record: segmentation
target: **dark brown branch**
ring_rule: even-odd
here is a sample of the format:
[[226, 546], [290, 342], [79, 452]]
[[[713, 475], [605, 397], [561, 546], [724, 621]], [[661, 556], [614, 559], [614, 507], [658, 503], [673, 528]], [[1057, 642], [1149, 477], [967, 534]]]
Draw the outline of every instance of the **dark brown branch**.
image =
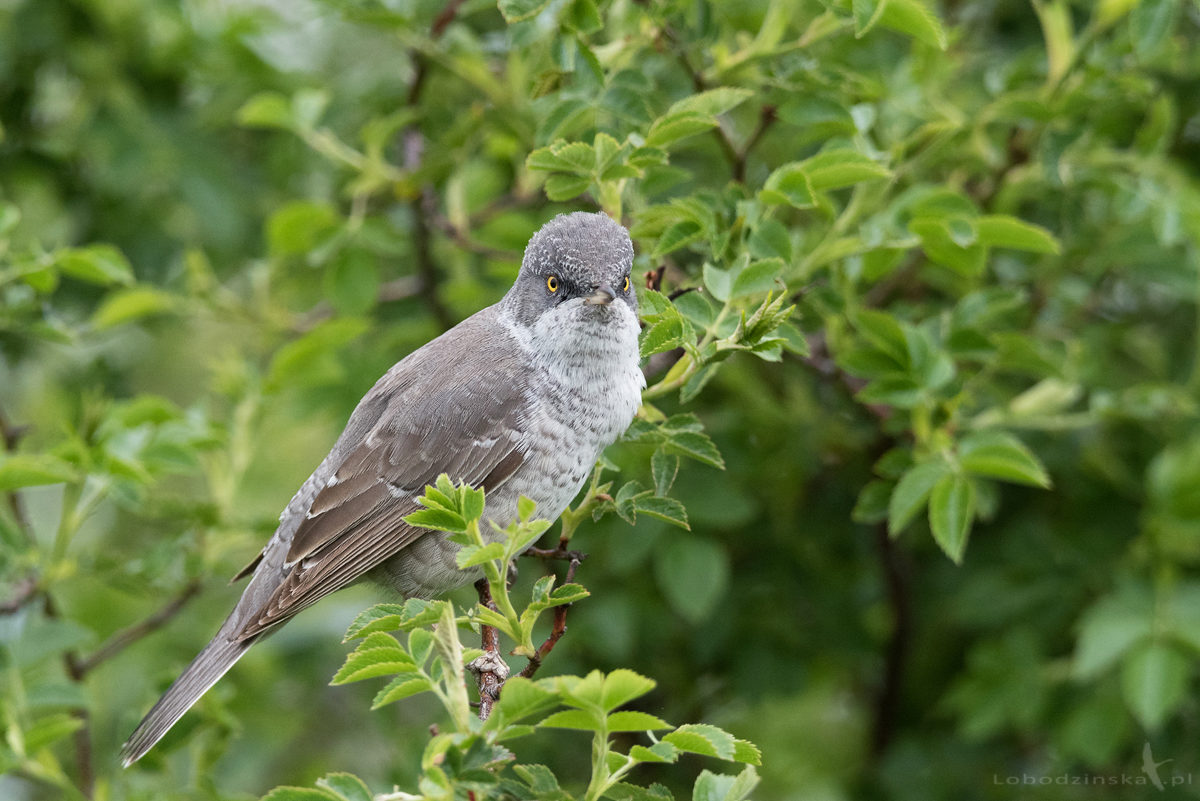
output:
[[[519, 675], [526, 678], [531, 678], [567, 630], [566, 619], [571, 604], [564, 604], [555, 608], [551, 633], [533, 655]], [[530, 555], [546, 559], [566, 559], [570, 562], [564, 579], [564, 585], [573, 582], [578, 567], [587, 555], [576, 551], [566, 550], [566, 544], [560, 541], [558, 548], [551, 551], [540, 550]]]
[[176, 615], [200, 592], [202, 585], [200, 581], [194, 579], [187, 584], [175, 597], [160, 609], [140, 622], [117, 632], [88, 657], [76, 659], [75, 668], [80, 678], [96, 667], [147, 635], [160, 628]]
[[[499, 653], [499, 634], [496, 628], [486, 625], [480, 625], [481, 643], [484, 653], [466, 666], [477, 679], [479, 695], [479, 720], [487, 720], [495, 704], [499, 699], [503, 685], [509, 674], [509, 668]], [[481, 579], [474, 584], [481, 604], [490, 610], [497, 611], [487, 579]]]

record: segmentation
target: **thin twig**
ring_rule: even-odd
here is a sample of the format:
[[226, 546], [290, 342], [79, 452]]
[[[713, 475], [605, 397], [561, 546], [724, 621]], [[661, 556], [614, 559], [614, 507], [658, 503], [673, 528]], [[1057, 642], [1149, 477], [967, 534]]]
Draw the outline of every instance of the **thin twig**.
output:
[[[555, 608], [551, 633], [528, 661], [527, 665], [518, 675], [530, 679], [541, 666], [543, 662], [567, 630], [566, 619], [571, 604], [564, 604]], [[560, 542], [559, 547], [552, 551], [540, 551], [530, 555], [546, 559], [569, 559], [569, 565], [564, 580], [564, 584], [572, 583], [577, 569], [587, 555], [579, 552], [566, 550], [565, 543]]]
[[80, 678], [96, 667], [147, 635], [160, 628], [181, 611], [201, 590], [202, 584], [199, 580], [193, 579], [170, 601], [160, 609], [140, 622], [117, 632], [90, 655], [76, 660], [76, 669]]
[[897, 719], [911, 632], [911, 605], [909, 600], [908, 579], [901, 553], [894, 545], [888, 533], [886, 523], [880, 523], [876, 528], [876, 544], [893, 618], [893, 627], [886, 650], [883, 680], [877, 695], [871, 741], [872, 753], [877, 757], [883, 753], [893, 738]]
[[[5, 453], [15, 452], [21, 440], [28, 431], [28, 426], [12, 424], [4, 412], [3, 408], [0, 408], [0, 437]], [[26, 537], [31, 537], [31, 527], [19, 493], [14, 490], [6, 493], [7, 500], [15, 521], [18, 527]]]
[[38, 595], [39, 585], [35, 577], [31, 575], [23, 578], [15, 584], [13, 596], [0, 605], [0, 615], [7, 615], [14, 614], [19, 611], [32, 599]]

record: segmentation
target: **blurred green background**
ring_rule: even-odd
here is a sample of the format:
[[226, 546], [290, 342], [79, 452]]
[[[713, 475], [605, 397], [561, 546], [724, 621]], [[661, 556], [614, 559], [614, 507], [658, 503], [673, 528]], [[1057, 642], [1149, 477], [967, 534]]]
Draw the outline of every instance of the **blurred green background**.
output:
[[[1200, 629], [1200, 3], [1193, 0], [610, 0], [303, 0], [2, 0], [0, 7], [0, 491], [1, 798], [249, 798], [338, 769], [358, 773], [377, 791], [411, 787], [435, 707], [418, 699], [369, 713], [372, 686], [326, 687], [347, 650], [340, 638], [353, 614], [381, 597], [361, 586], [324, 601], [249, 654], [142, 764], [122, 772], [115, 753], [140, 716], [214, 631], [240, 590], [225, 583], [260, 547], [292, 493], [327, 451], [357, 400], [394, 361], [506, 291], [529, 235], [556, 212], [605, 207], [633, 229], [639, 275], [663, 267], [664, 292], [700, 287], [679, 305], [697, 330], [712, 322], [713, 270], [760, 270], [766, 279], [729, 308], [752, 312], [770, 288], [798, 304], [781, 346], [735, 355], [654, 402], [663, 413], [695, 412], [724, 455], [724, 471], [684, 460], [672, 494], [686, 506], [690, 532], [642, 515], [632, 527], [612, 515], [579, 531], [575, 544], [591, 554], [578, 577], [593, 596], [575, 607], [546, 674], [629, 667], [660, 682], [645, 708], [673, 722], [710, 721], [762, 747], [760, 799], [1159, 798], [1142, 765], [1151, 752], [1169, 795], [1200, 798], [1196, 669]], [[551, 764], [565, 783], [581, 780], [586, 741], [563, 734], [520, 741], [521, 761]], [[541, 166], [527, 156], [562, 139], [599, 147], [601, 133], [624, 146], [614, 165]], [[622, 442], [609, 451], [624, 480], [651, 481], [650, 446]], [[165, 624], [117, 650], [109, 638], [178, 600]], [[721, 86], [748, 90], [705, 112], [672, 105]], [[646, 773], [676, 790], [690, 786], [695, 762]], [[946, 491], [921, 487], [912, 467], [933, 463]]]

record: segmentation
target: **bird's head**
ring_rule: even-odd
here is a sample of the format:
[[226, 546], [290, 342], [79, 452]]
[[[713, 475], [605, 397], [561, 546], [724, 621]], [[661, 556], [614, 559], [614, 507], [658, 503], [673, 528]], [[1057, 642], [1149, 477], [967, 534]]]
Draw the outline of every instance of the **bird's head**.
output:
[[528, 327], [543, 327], [553, 320], [583, 320], [628, 325], [637, 321], [637, 299], [630, 274], [633, 260], [633, 247], [628, 231], [603, 213], [574, 212], [557, 216], [542, 227], [531, 239], [526, 249], [517, 280], [504, 299], [508, 311], [518, 323]]

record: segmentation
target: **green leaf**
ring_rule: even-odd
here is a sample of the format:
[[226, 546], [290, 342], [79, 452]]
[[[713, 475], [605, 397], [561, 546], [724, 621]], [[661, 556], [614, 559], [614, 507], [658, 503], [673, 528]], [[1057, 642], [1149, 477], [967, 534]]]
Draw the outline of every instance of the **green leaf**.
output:
[[947, 39], [944, 27], [934, 11], [925, 4], [924, 0], [883, 0], [880, 4], [884, 9], [878, 20], [879, 24], [909, 35], [922, 42], [943, 51], [947, 48]]
[[639, 745], [633, 746], [629, 752], [629, 756], [639, 762], [662, 763], [672, 763], [678, 760], [679, 749], [669, 743], [659, 741], [648, 747]]
[[665, 255], [692, 243], [701, 240], [705, 234], [704, 229], [696, 222], [692, 220], [682, 220], [672, 224], [665, 229], [656, 244], [651, 258], [658, 259]]
[[867, 524], [874, 524], [887, 520], [889, 501], [895, 486], [892, 482], [876, 479], [867, 483], [860, 491], [854, 508], [851, 513], [851, 518], [856, 522]]
[[107, 295], [91, 317], [91, 324], [98, 330], [102, 330], [151, 316], [169, 312], [175, 309], [178, 302], [176, 297], [159, 289], [149, 286], [135, 286], [116, 291]]
[[405, 606], [398, 604], [391, 603], [376, 605], [358, 614], [347, 630], [343, 642], [375, 632], [396, 630], [406, 613]]
[[599, 731], [602, 727], [602, 721], [597, 711], [580, 709], [570, 709], [557, 712], [544, 719], [536, 725], [542, 728], [555, 728], [590, 731]]
[[925, 506], [934, 486], [950, 472], [950, 465], [942, 459], [935, 459], [912, 466], [897, 481], [888, 504], [888, 531], [893, 538], [904, 530], [915, 517]]
[[1129, 21], [1129, 30], [1135, 51], [1140, 59], [1147, 59], [1158, 53], [1176, 25], [1180, 7], [1180, 0], [1139, 0], [1131, 11]]
[[331, 685], [339, 685], [381, 676], [413, 672], [417, 668], [413, 658], [398, 645], [388, 634], [370, 634], [368, 641], [373, 637], [386, 637], [393, 642], [391, 646], [368, 648], [365, 643], [347, 657], [346, 661], [331, 681]]
[[460, 514], [442, 509], [422, 509], [403, 517], [404, 521], [414, 526], [428, 529], [458, 533], [466, 530], [466, 522]]
[[685, 507], [679, 501], [671, 498], [647, 495], [637, 497], [634, 502], [634, 507], [637, 513], [651, 516], [686, 530], [690, 530]]
[[666, 148], [670, 145], [680, 140], [711, 129], [717, 125], [717, 120], [711, 115], [697, 113], [681, 112], [667, 114], [654, 121], [646, 137], [645, 145], [654, 148]]
[[778, 258], [769, 258], [751, 262], [737, 274], [733, 281], [729, 294], [730, 299], [733, 299], [779, 289], [783, 286], [779, 278], [785, 266], [782, 260]]
[[531, 680], [516, 675], [505, 682], [497, 708], [500, 710], [506, 723], [511, 723], [542, 712], [559, 703], [557, 695]]
[[748, 797], [758, 783], [759, 779], [753, 766], [748, 766], [737, 776], [716, 774], [704, 769], [698, 777], [693, 788], [692, 801], [742, 801]]
[[975, 489], [969, 478], [952, 473], [943, 477], [933, 487], [929, 502], [929, 520], [934, 539], [946, 554], [957, 564], [961, 564], [975, 509]]
[[718, 544], [708, 539], [692, 536], [674, 536], [657, 551], [654, 565], [657, 582], [672, 609], [691, 624], [698, 625], [711, 617], [715, 612], [728, 587], [730, 569], [728, 553]]
[[1192, 660], [1171, 643], [1157, 640], [1149, 640], [1126, 656], [1121, 673], [1121, 684], [1123, 697], [1133, 714], [1146, 729], [1156, 732], [1186, 697]]
[[656, 353], [668, 351], [681, 346], [691, 338], [691, 326], [682, 316], [675, 314], [660, 321], [645, 329], [642, 334], [639, 348], [641, 357], [646, 358]]
[[808, 179], [808, 186], [818, 192], [843, 188], [865, 181], [886, 178], [891, 175], [889, 170], [868, 157], [856, 151], [848, 149], [836, 149], [823, 152], [802, 162], [799, 166]]
[[427, 678], [419, 676], [414, 677], [409, 674], [403, 674], [396, 677], [376, 695], [372, 702], [371, 709], [376, 709], [393, 702], [424, 692], [432, 690], [433, 686]]
[[1078, 640], [1073, 659], [1073, 674], [1079, 679], [1086, 681], [1094, 680], [1119, 659], [1137, 642], [1150, 636], [1153, 632], [1155, 613], [1155, 602], [1150, 593], [1139, 589], [1126, 589], [1116, 595], [1107, 596], [1092, 606], [1082, 615]]
[[64, 274], [86, 282], [103, 286], [115, 284], [128, 285], [134, 283], [134, 276], [131, 264], [122, 252], [112, 245], [98, 244], [79, 248], [68, 248], [56, 252], [56, 266]]
[[486, 563], [493, 560], [503, 559], [505, 554], [504, 544], [500, 542], [493, 542], [483, 546], [463, 546], [456, 555], [456, 562], [460, 570]]
[[343, 801], [335, 795], [327, 791], [317, 789], [285, 786], [275, 788], [260, 800], [263, 801]]
[[808, 174], [800, 163], [791, 163], [778, 168], [769, 175], [759, 195], [763, 202], [774, 205], [786, 204], [801, 209], [813, 208], [816, 204], [815, 193]]
[[655, 450], [651, 460], [652, 477], [654, 481], [656, 494], [663, 497], [668, 493], [674, 482], [679, 469], [680, 457], [676, 454], [669, 453], [662, 447]]
[[713, 297], [720, 301], [725, 302], [729, 301], [735, 275], [731, 271], [721, 269], [705, 261], [703, 268], [703, 278], [705, 287]]
[[887, 5], [888, 0], [852, 0], [852, 12], [856, 38], [862, 38], [877, 24]]
[[719, 469], [724, 469], [724, 462], [716, 446], [705, 433], [693, 431], [678, 431], [671, 434], [666, 443], [669, 452], [676, 453]]
[[365, 313], [373, 307], [378, 299], [380, 284], [379, 272], [374, 257], [362, 250], [349, 248], [336, 259], [327, 272], [325, 285], [326, 295], [333, 306], [341, 314], [353, 316]]
[[606, 712], [610, 712], [627, 703], [650, 692], [657, 685], [654, 680], [627, 669], [617, 669], [606, 675], [603, 680], [600, 698], [600, 705]]
[[1050, 254], [1059, 254], [1061, 250], [1059, 243], [1049, 231], [1041, 227], [1007, 215], [984, 215], [978, 217], [973, 221], [980, 242], [984, 245]]
[[259, 93], [253, 96], [240, 107], [237, 113], [237, 121], [240, 126], [253, 128], [278, 128], [287, 129], [293, 127], [293, 114], [290, 99], [277, 92], [269, 91]]
[[635, 732], [659, 730], [673, 728], [669, 724], [657, 717], [640, 711], [617, 711], [609, 715], [607, 721], [607, 727], [610, 732]]
[[65, 712], [52, 714], [38, 719], [30, 726], [22, 732], [25, 752], [30, 755], [35, 755], [44, 748], [72, 734], [82, 728], [84, 724], [84, 720], [77, 716]]
[[749, 89], [729, 87], [720, 87], [691, 95], [673, 104], [668, 110], [667, 114], [678, 113], [695, 113], [716, 116], [726, 112], [749, 99], [754, 93]]
[[549, 177], [545, 184], [545, 192], [548, 199], [556, 202], [560, 202], [572, 199], [586, 191], [591, 185], [592, 180], [590, 176], [581, 176], [558, 174]]
[[313, 250], [340, 225], [340, 217], [330, 205], [296, 200], [281, 207], [271, 214], [266, 225], [266, 235], [269, 254], [276, 256], [284, 256], [306, 254]]
[[318, 788], [327, 789], [337, 794], [347, 801], [373, 801], [373, 796], [364, 782], [356, 776], [349, 773], [340, 772], [328, 774], [316, 782]]
[[663, 736], [662, 741], [670, 743], [682, 751], [729, 760], [734, 758], [736, 747], [734, 737], [718, 727], [706, 724], [687, 724]]
[[529, 19], [541, 13], [549, 4], [549, 0], [499, 0], [498, 5], [501, 13], [507, 23], [511, 24]]
[[1050, 479], [1037, 457], [1019, 440], [1010, 434], [998, 431], [980, 431], [965, 436], [958, 445], [958, 461], [968, 473], [1044, 488], [1050, 487]]
[[9, 491], [25, 487], [53, 484], [76, 481], [79, 477], [75, 467], [69, 463], [49, 454], [12, 454], [0, 456], [0, 491]]

